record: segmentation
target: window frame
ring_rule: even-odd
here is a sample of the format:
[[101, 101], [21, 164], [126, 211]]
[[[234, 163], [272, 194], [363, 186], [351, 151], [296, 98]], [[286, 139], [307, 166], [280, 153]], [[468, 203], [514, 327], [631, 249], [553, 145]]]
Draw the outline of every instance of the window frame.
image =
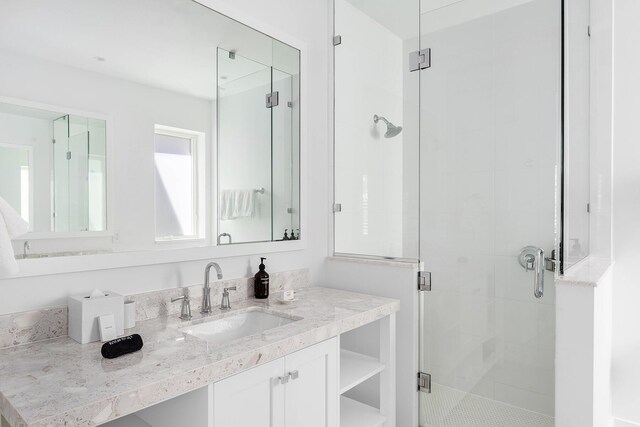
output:
[[157, 200], [155, 196], [155, 189], [156, 181], [154, 177], [154, 240], [156, 244], [165, 244], [173, 242], [178, 242], [206, 240], [206, 203], [205, 156], [206, 134], [202, 132], [163, 125], [154, 124], [154, 164], [156, 155], [155, 146], [155, 139], [156, 135], [168, 136], [190, 140], [191, 146], [192, 168], [192, 217], [194, 234], [178, 236], [159, 236], [157, 232], [156, 213], [157, 215]]

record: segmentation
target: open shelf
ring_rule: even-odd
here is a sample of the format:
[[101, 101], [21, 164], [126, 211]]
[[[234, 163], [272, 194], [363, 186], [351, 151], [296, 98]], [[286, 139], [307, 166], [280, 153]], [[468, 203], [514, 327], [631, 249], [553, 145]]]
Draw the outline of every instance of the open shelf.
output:
[[347, 350], [341, 349], [340, 356], [340, 395], [384, 370], [386, 367], [375, 358]]
[[107, 423], [102, 426], [104, 427], [151, 427], [151, 425], [140, 418], [134, 414], [129, 415]]
[[379, 410], [370, 406], [341, 395], [340, 400], [340, 427], [380, 427], [385, 423], [386, 418], [380, 414]]

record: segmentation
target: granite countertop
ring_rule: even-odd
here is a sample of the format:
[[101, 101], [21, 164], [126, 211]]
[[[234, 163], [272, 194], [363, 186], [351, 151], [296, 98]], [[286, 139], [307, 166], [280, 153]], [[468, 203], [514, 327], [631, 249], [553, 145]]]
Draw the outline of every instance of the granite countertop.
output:
[[12, 426], [98, 425], [204, 386], [260, 364], [282, 357], [297, 350], [320, 342], [384, 317], [399, 310], [399, 301], [391, 299], [318, 287], [312, 287], [296, 291], [299, 301], [285, 306], [271, 298], [267, 300], [250, 299], [232, 304], [232, 311], [222, 314], [214, 312], [205, 321], [253, 309], [274, 312], [286, 317], [302, 319], [257, 335], [245, 337], [212, 349], [207, 342], [181, 332], [181, 328], [203, 321], [203, 316], [196, 313], [190, 322], [183, 322], [175, 316], [158, 318], [140, 322], [126, 334], [138, 333], [144, 338], [143, 350], [115, 359], [103, 359], [100, 353], [101, 343], [79, 344], [67, 337], [54, 339], [0, 350], [0, 411]]

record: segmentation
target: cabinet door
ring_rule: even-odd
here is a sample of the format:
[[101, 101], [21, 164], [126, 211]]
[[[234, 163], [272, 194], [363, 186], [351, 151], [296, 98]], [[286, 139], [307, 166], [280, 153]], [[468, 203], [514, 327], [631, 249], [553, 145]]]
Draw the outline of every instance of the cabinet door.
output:
[[339, 341], [335, 338], [291, 354], [285, 358], [286, 375], [290, 376], [285, 388], [285, 427], [338, 427], [338, 401], [339, 397], [338, 382], [339, 375], [337, 361]]
[[278, 359], [223, 380], [214, 384], [213, 411], [214, 427], [284, 427], [284, 385], [277, 379], [283, 376], [284, 368], [284, 359]]

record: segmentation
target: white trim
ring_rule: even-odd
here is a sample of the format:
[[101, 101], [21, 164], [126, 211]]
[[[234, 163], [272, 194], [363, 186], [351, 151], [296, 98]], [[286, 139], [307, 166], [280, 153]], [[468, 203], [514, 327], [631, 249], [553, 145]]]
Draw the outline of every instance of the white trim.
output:
[[296, 241], [283, 241], [239, 244], [190, 248], [177, 248], [101, 254], [30, 259], [17, 260], [20, 271], [16, 275], [0, 279], [0, 284], [5, 280], [10, 280], [15, 278], [80, 272], [152, 265], [225, 258], [261, 254], [306, 250], [306, 242], [302, 240]]

